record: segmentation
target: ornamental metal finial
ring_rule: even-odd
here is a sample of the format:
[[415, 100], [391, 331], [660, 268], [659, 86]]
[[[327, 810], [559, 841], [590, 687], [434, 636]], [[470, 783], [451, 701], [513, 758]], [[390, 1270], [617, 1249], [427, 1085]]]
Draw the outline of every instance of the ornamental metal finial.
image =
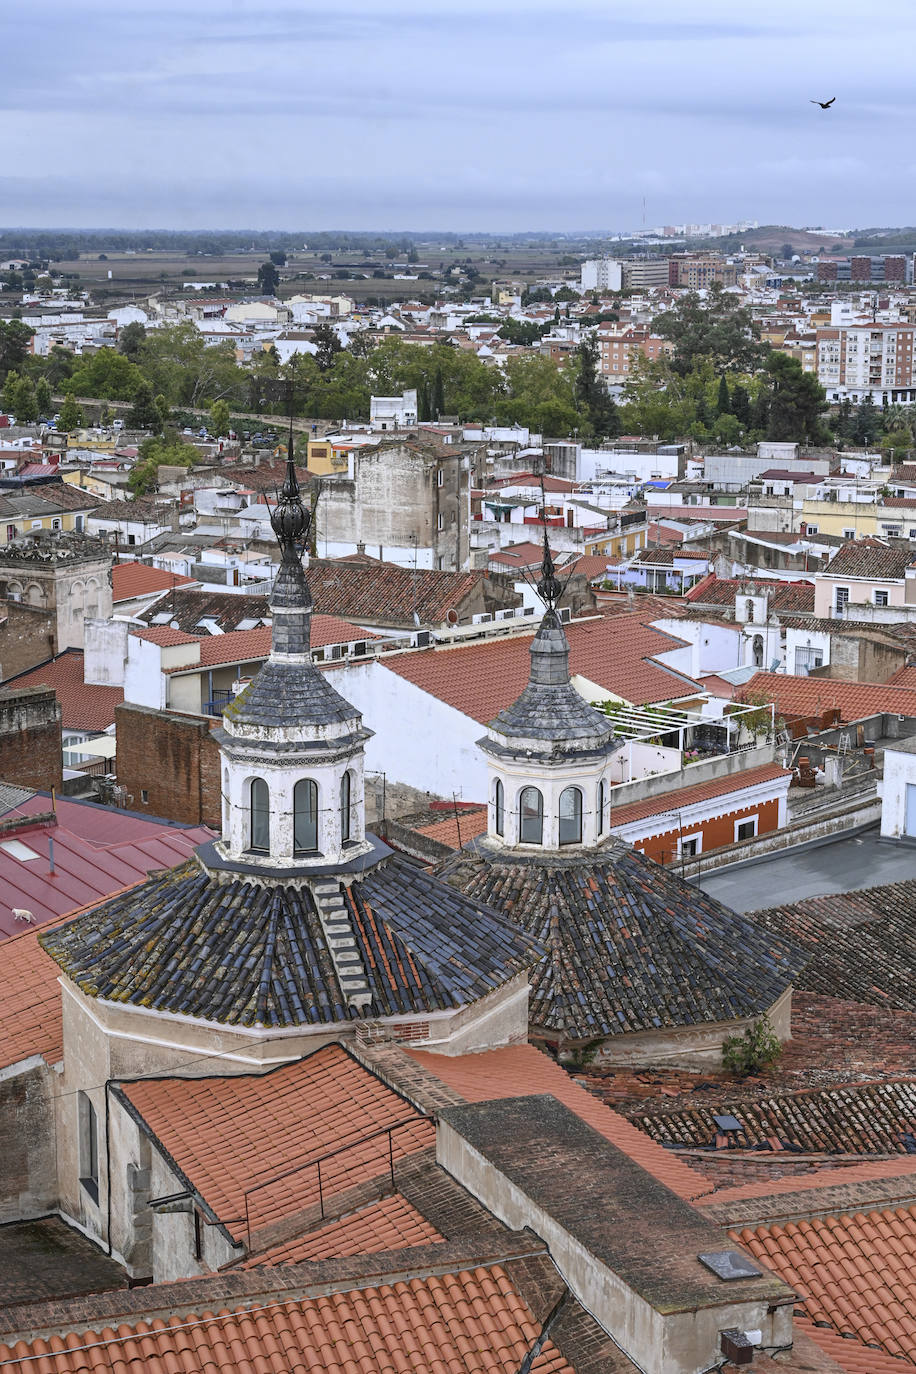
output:
[[548, 611], [554, 611], [557, 602], [562, 594], [563, 588], [556, 576], [551, 552], [549, 547], [546, 511], [546, 500], [542, 480], [541, 484], [542, 504], [542, 513], [544, 522], [543, 535], [543, 556], [541, 566], [541, 576], [536, 584], [536, 589], [540, 598]]
[[277, 502], [271, 514], [271, 524], [281, 549], [282, 561], [299, 563], [310, 526], [310, 515], [304, 508], [296, 475], [295, 466], [292, 412], [290, 416], [285, 483], [277, 494]]

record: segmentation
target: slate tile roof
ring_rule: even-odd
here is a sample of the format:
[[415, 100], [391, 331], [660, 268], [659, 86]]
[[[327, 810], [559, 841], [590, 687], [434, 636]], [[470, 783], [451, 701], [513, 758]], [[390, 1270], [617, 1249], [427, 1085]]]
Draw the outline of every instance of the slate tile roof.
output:
[[744, 1129], [735, 1135], [738, 1149], [784, 1149], [807, 1153], [916, 1154], [916, 1080], [906, 1079], [894, 1082], [842, 1084], [833, 1087], [767, 1095], [741, 1100], [733, 1108], [720, 1103], [632, 1117], [655, 1141], [682, 1148], [714, 1148], [718, 1129], [712, 1114], [723, 1110], [735, 1115]]
[[916, 878], [903, 882], [822, 897], [807, 898], [791, 904], [751, 913], [751, 919], [770, 931], [790, 939], [810, 952], [809, 962], [796, 981], [799, 989], [879, 1007], [916, 1011]]
[[736, 595], [766, 595], [768, 600], [768, 610], [797, 614], [801, 613], [814, 614], [814, 582], [785, 582], [760, 578], [748, 579], [724, 579], [710, 574], [685, 593], [685, 600], [692, 603], [734, 606]]
[[420, 1050], [403, 1050], [403, 1054], [470, 1102], [543, 1094], [550, 1094], [680, 1197], [691, 1201], [710, 1190], [706, 1181], [672, 1153], [664, 1149], [620, 1115], [608, 1108], [575, 1082], [555, 1060], [530, 1043], [464, 1055], [446, 1056]]
[[123, 1084], [117, 1089], [206, 1204], [238, 1240], [246, 1236], [246, 1191], [252, 1233], [316, 1206], [319, 1197], [317, 1169], [290, 1170], [342, 1150], [322, 1165], [322, 1188], [325, 1201], [368, 1180], [388, 1176], [388, 1136], [374, 1134], [392, 1126], [391, 1146], [395, 1162], [435, 1143], [435, 1125], [335, 1043], [303, 1059], [263, 1074], [189, 1079], [152, 1079]]
[[887, 547], [871, 542], [849, 541], [842, 545], [822, 574], [831, 578], [861, 578], [887, 580], [902, 580], [908, 567], [912, 565], [916, 556], [913, 549], [905, 542]]
[[[652, 656], [678, 648], [683, 642], [646, 624], [641, 612], [571, 622], [564, 627], [570, 650], [570, 671], [637, 705], [686, 697], [703, 689], [698, 682], [657, 662]], [[507, 638], [464, 645], [384, 656], [384, 666], [479, 723], [487, 724], [519, 697], [529, 680], [531, 635], [514, 635]]]
[[839, 710], [841, 722], [852, 722], [880, 712], [889, 712], [916, 717], [916, 691], [910, 688], [881, 684], [818, 678], [766, 672], [758, 672], [736, 694], [736, 699], [744, 701], [762, 698], [775, 704], [779, 714], [790, 717], [819, 715], [833, 709]]
[[278, 1026], [341, 1023], [363, 1015], [392, 1015], [452, 1008], [487, 994], [527, 968], [537, 956], [537, 947], [511, 923], [395, 855], [350, 885], [348, 892], [357, 946], [374, 1000], [362, 1013], [349, 1005], [340, 989], [309, 887], [280, 884], [270, 887], [237, 879], [221, 883], [192, 863], [155, 877], [124, 896], [113, 899], [44, 936], [44, 947], [88, 995], [231, 1024]]
[[805, 1314], [817, 1325], [826, 1324], [840, 1335], [916, 1363], [916, 1280], [912, 1271], [916, 1249], [916, 1208], [909, 1207], [805, 1219], [780, 1225], [745, 1228], [735, 1235], [758, 1259], [796, 1288], [803, 1301]]
[[[114, 603], [169, 590], [174, 587], [194, 586], [198, 585], [192, 578], [138, 562], [115, 563], [112, 568], [112, 598]], [[102, 512], [96, 511], [96, 518]]]
[[548, 952], [530, 975], [529, 1021], [534, 1027], [577, 1040], [732, 1020], [761, 1014], [773, 1005], [791, 983], [805, 959], [794, 945], [730, 910], [671, 871], [658, 866], [622, 841], [612, 841], [600, 856], [564, 860], [558, 856], [510, 860], [464, 852], [445, 860], [438, 871], [453, 885], [516, 922]]
[[[214, 1296], [195, 1309], [181, 1308], [166, 1319], [131, 1321], [116, 1317], [98, 1329], [0, 1347], [0, 1365], [7, 1374], [98, 1374], [134, 1367], [146, 1374], [196, 1374], [218, 1370], [236, 1374], [440, 1374], [502, 1374], [519, 1369], [540, 1333], [548, 1311], [533, 1312], [522, 1293], [527, 1260], [471, 1264], [446, 1273], [354, 1285], [322, 1295], [285, 1298], [270, 1294], [263, 1301], [234, 1309], [220, 1298], [220, 1279], [197, 1285], [203, 1295], [211, 1288]], [[576, 1374], [549, 1337], [530, 1367], [530, 1374]], [[607, 1371], [618, 1374], [636, 1369], [622, 1356]]]
[[271, 1247], [246, 1261], [245, 1268], [323, 1260], [329, 1257], [376, 1253], [380, 1250], [395, 1249], [440, 1241], [445, 1238], [402, 1194], [393, 1194], [326, 1225]]
[[404, 568], [385, 562], [365, 563], [314, 558], [309, 561], [307, 574], [316, 609], [324, 613], [371, 624], [401, 625], [413, 627], [415, 611], [423, 624], [439, 625], [445, 622], [450, 608], [461, 612], [462, 604], [478, 590], [484, 575], [480, 572], [458, 573], [434, 570]]
[[124, 700], [123, 688], [86, 684], [84, 680], [84, 655], [82, 650], [69, 648], [47, 662], [7, 680], [4, 684], [5, 689], [15, 682], [16, 687], [44, 685], [53, 688], [62, 709], [62, 727], [67, 729], [103, 732], [113, 725], [115, 707]]

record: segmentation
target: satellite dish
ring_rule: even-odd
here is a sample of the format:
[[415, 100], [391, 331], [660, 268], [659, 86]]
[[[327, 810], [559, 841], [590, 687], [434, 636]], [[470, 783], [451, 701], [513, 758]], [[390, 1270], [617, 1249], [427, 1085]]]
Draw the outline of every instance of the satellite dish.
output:
[[450, 608], [447, 612], [446, 616], [446, 620], [448, 624], [453, 626], [458, 624], [459, 618], [458, 611], [454, 608]]

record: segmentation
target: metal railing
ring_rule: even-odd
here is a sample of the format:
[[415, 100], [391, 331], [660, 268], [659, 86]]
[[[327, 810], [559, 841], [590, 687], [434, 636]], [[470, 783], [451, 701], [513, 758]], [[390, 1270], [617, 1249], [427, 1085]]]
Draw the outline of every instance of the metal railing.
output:
[[248, 1188], [244, 1193], [245, 1214], [244, 1218], [247, 1246], [250, 1252], [252, 1231], [251, 1198], [269, 1188], [310, 1170], [314, 1170], [316, 1175], [318, 1208], [321, 1221], [325, 1219], [325, 1192], [326, 1180], [322, 1176], [322, 1165], [326, 1172], [329, 1161], [359, 1150], [371, 1141], [387, 1138], [387, 1150], [383, 1150], [383, 1157], [387, 1156], [387, 1179], [392, 1191], [396, 1188], [393, 1143], [394, 1133], [406, 1127], [415, 1127], [426, 1119], [418, 1116], [413, 1116], [377, 1130], [359, 1139], [292, 1168]]

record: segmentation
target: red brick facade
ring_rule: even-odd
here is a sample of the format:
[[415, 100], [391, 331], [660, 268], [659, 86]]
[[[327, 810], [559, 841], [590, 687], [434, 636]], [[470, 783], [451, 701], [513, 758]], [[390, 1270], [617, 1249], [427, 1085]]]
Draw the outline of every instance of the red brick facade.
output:
[[221, 825], [221, 796], [219, 750], [211, 731], [220, 725], [217, 719], [156, 710], [122, 703], [115, 711], [117, 744], [116, 767], [118, 782], [133, 796], [132, 809], [190, 825], [205, 824], [219, 830]]
[[35, 686], [0, 694], [0, 779], [8, 783], [37, 790], [60, 789], [62, 782], [62, 740], [61, 709], [53, 689]]

